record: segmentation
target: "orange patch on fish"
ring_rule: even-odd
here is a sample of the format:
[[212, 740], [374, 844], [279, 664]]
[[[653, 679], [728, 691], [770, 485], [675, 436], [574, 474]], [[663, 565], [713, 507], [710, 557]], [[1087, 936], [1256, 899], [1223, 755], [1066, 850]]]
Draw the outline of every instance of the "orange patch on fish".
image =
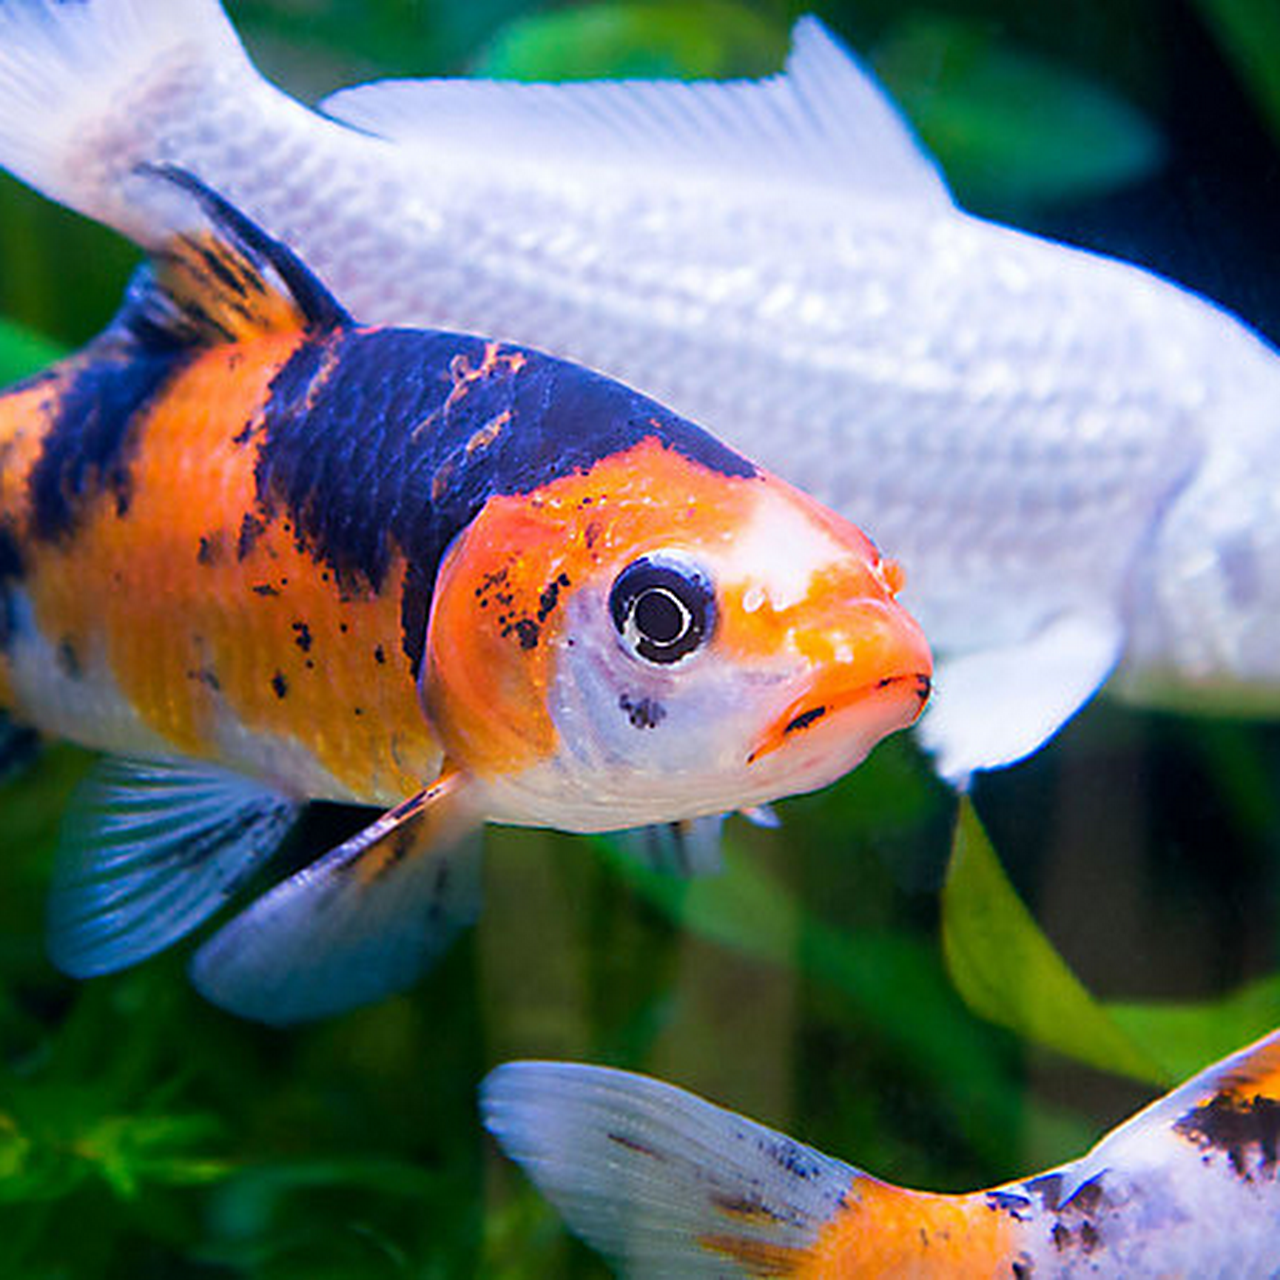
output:
[[[596, 463], [587, 471], [561, 477], [531, 493], [492, 497], [447, 555], [438, 578], [428, 636], [428, 714], [451, 743], [462, 743], [471, 769], [481, 776], [517, 771], [555, 752], [558, 738], [547, 705], [557, 651], [562, 641], [565, 598], [593, 581], [600, 566], [621, 564], [654, 548], [732, 538], [749, 513], [758, 478], [731, 478], [712, 472], [651, 437]], [[656, 520], [655, 508], [668, 514]]]
[[[89, 658], [100, 650], [116, 683], [144, 721], [181, 752], [199, 757], [218, 751], [219, 734], [259, 733], [302, 742], [342, 791], [365, 800], [397, 800], [435, 775], [440, 753], [419, 711], [401, 641], [398, 592], [341, 592], [331, 571], [302, 547], [286, 518], [258, 510], [254, 469], [258, 456], [251, 432], [272, 378], [297, 347], [299, 335], [262, 338], [251, 347], [214, 347], [181, 373], [137, 423], [130, 464], [131, 497], [123, 513], [110, 493], [97, 495], [72, 537], [32, 547], [29, 581], [36, 621], [46, 638]], [[395, 562], [387, 580], [399, 584], [404, 563]]]
[[831, 1220], [809, 1251], [805, 1263], [793, 1272], [797, 1280], [851, 1280], [855, 1277], [994, 1277], [1016, 1254], [1013, 1220], [991, 1208], [981, 1196], [952, 1196], [901, 1189], [864, 1176], [847, 1193], [847, 1207]]

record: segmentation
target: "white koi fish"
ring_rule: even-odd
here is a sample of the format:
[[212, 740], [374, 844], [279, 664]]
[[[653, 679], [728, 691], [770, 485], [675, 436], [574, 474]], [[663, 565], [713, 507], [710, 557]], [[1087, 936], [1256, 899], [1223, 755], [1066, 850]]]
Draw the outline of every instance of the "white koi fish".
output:
[[620, 1275], [639, 1280], [750, 1277], [918, 1277], [1034, 1279], [1077, 1277], [1275, 1277], [1280, 1259], [1279, 1103], [1280, 1031], [1205, 1070], [1108, 1134], [1084, 1157], [1033, 1177], [966, 1194], [929, 1193], [892, 1185], [763, 1126], [658, 1081], [621, 1071], [566, 1063], [511, 1063], [497, 1069], [483, 1086], [487, 1126], [583, 1238], [606, 1255]]
[[195, 174], [302, 255], [345, 303], [371, 322], [465, 329], [533, 343], [640, 386], [853, 519], [895, 552], [909, 572], [908, 602], [940, 653], [936, 700], [921, 727], [944, 775], [956, 780], [1032, 753], [1104, 683], [1141, 703], [1271, 714], [1280, 709], [1280, 361], [1256, 333], [1212, 303], [1148, 271], [970, 217], [952, 202], [942, 176], [867, 71], [812, 18], [798, 22], [785, 72], [760, 81], [682, 83], [658, 81], [536, 86], [460, 80], [382, 82], [338, 93], [313, 112], [262, 80], [214, 0], [4, 0], [0, 5], [0, 162], [41, 191], [155, 249], [177, 232], [186, 207], [136, 176], [139, 166], [171, 163]]

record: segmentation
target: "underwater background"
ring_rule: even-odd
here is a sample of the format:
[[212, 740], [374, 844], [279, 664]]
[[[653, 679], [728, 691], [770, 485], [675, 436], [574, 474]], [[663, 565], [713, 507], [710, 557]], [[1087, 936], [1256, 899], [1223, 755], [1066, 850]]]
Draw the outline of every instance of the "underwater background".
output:
[[[480, 1131], [474, 1089], [489, 1067], [516, 1055], [573, 1058], [645, 1070], [702, 1093], [896, 1182], [950, 1191], [990, 1184], [1073, 1156], [1165, 1086], [1280, 1023], [1280, 726], [1135, 711], [1100, 699], [1032, 761], [980, 781], [963, 816], [907, 738], [893, 739], [835, 788], [781, 804], [779, 832], [729, 823], [726, 874], [686, 883], [641, 868], [604, 840], [490, 829], [482, 920], [410, 994], [317, 1026], [277, 1032], [232, 1019], [197, 998], [182, 972], [187, 948], [119, 976], [78, 985], [56, 974], [43, 955], [43, 911], [59, 815], [89, 756], [57, 744], [0, 788], [0, 1277], [346, 1280], [368, 1277], [599, 1277], [606, 1273]], [[871, 60], [941, 163], [967, 209], [1141, 262], [1207, 293], [1280, 338], [1280, 9], [1270, 0], [988, 0], [926, 5], [887, 0], [815, 5], [708, 0], [551, 6], [493, 0], [244, 0], [227, 8], [266, 74], [305, 99], [378, 75], [470, 72], [516, 76], [765, 74], [781, 65], [792, 20], [815, 11]], [[6, 180], [0, 183], [0, 380], [16, 378], [88, 337], [110, 317], [137, 254], [130, 246]], [[351, 826], [348, 814], [319, 811], [305, 833], [317, 853]]]

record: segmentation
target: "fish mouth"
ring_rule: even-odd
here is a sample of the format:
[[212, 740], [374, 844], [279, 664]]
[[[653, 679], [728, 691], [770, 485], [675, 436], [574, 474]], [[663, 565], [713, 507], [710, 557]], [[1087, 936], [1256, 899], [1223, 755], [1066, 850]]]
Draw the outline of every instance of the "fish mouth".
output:
[[747, 765], [755, 764], [799, 739], [811, 736], [821, 727], [835, 748], [837, 739], [861, 737], [866, 744], [862, 756], [881, 738], [897, 729], [909, 727], [919, 717], [929, 697], [932, 685], [930, 672], [916, 670], [886, 676], [851, 687], [842, 687], [829, 680], [821, 680], [790, 704], [772, 723], [747, 757]]

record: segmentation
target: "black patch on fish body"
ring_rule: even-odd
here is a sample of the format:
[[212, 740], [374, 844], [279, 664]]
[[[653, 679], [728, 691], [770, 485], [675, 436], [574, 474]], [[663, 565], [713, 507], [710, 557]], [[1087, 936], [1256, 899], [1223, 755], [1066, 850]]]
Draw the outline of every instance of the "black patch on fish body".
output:
[[1174, 1127], [1178, 1132], [1203, 1149], [1216, 1149], [1226, 1154], [1235, 1173], [1246, 1180], [1252, 1180], [1248, 1157], [1250, 1150], [1257, 1150], [1258, 1172], [1274, 1178], [1280, 1151], [1280, 1103], [1261, 1095], [1247, 1100], [1220, 1093], [1206, 1103], [1188, 1112]]
[[52, 421], [29, 479], [33, 534], [40, 540], [57, 540], [72, 534], [86, 504], [105, 490], [114, 494], [118, 515], [126, 514], [131, 496], [131, 451], [144, 410], [163, 393], [165, 386], [190, 357], [173, 350], [147, 350], [135, 345], [105, 344], [101, 355], [68, 372], [58, 391]]
[[256, 470], [257, 502], [266, 519], [284, 509], [302, 549], [332, 570], [341, 590], [354, 594], [381, 589], [396, 549], [408, 559], [402, 607], [404, 647], [416, 673], [421, 657], [430, 598], [441, 560], [453, 539], [493, 496], [527, 494], [653, 438], [699, 465], [725, 476], [747, 478], [758, 474], [754, 466], [701, 430], [621, 383], [540, 353], [468, 336], [412, 330], [342, 330], [302, 345], [273, 379], [262, 419], [264, 432]]

